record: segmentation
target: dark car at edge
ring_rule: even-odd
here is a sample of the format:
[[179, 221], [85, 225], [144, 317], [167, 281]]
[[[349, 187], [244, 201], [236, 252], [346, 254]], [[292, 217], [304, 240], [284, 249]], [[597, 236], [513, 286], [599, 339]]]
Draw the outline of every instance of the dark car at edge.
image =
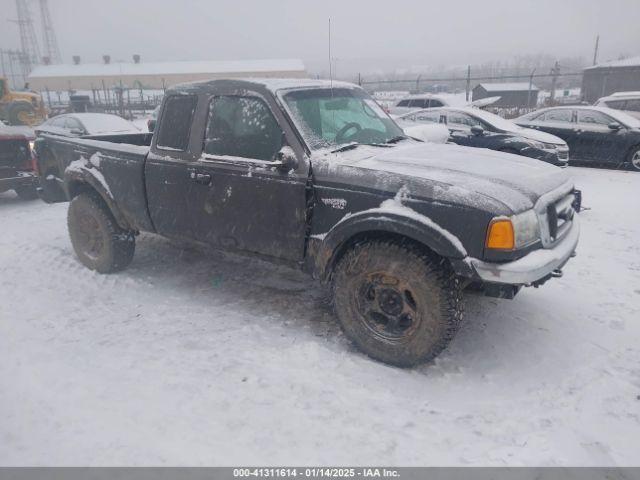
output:
[[602, 107], [588, 106], [568, 106], [543, 109], [523, 116], [513, 120], [519, 125], [549, 133], [563, 139], [569, 146], [571, 153], [571, 162], [603, 166], [616, 167], [625, 166], [640, 172], [640, 120], [621, 111]]

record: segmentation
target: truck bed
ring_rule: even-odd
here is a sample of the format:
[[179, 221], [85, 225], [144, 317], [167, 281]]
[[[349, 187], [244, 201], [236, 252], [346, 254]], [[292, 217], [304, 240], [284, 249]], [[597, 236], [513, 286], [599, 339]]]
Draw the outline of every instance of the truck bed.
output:
[[[96, 137], [72, 138], [42, 133], [37, 144], [38, 160], [42, 182], [56, 182], [61, 185], [64, 179], [68, 180], [65, 188], [69, 189], [74, 187], [74, 178], [86, 180], [93, 185], [107, 202], [117, 206], [122, 213], [128, 227], [135, 229], [153, 231], [146, 204], [146, 196], [144, 178], [144, 168], [152, 135], [147, 133], [140, 134], [114, 135]], [[64, 197], [69, 198], [69, 190]]]

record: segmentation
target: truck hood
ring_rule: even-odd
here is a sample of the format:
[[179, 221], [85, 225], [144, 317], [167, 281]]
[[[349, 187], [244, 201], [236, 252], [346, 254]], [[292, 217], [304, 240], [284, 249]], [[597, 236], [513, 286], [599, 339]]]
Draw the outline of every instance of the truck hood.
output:
[[567, 171], [541, 161], [517, 155], [483, 149], [446, 144], [442, 145], [428, 143], [408, 142], [391, 148], [363, 146], [347, 151], [322, 155], [312, 159], [316, 176], [320, 182], [325, 181], [333, 183], [342, 181], [394, 194], [404, 186], [412, 198], [451, 203], [485, 210], [500, 214], [517, 213], [532, 207], [541, 195], [562, 187], [570, 191], [572, 184]]

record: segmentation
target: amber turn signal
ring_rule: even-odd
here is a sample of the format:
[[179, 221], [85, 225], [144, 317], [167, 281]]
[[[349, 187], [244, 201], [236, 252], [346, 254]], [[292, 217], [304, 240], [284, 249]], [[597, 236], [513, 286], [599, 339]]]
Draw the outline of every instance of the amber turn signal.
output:
[[486, 241], [486, 248], [502, 250], [513, 250], [515, 247], [515, 239], [513, 225], [510, 219], [493, 219], [489, 226]]

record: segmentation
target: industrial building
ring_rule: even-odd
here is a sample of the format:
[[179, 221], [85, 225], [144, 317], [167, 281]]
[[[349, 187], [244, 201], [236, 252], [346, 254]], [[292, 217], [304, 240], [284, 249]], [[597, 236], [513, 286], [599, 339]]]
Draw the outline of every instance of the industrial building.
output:
[[594, 102], [600, 98], [617, 92], [628, 91], [640, 91], [640, 56], [629, 58], [598, 64], [584, 69], [582, 89], [584, 100], [590, 103]]
[[296, 59], [240, 60], [236, 61], [203, 61], [159, 62], [147, 63], [140, 61], [140, 57], [136, 55], [132, 63], [112, 62], [109, 56], [103, 56], [103, 63], [82, 63], [79, 57], [74, 57], [74, 64], [41, 65], [35, 68], [28, 77], [30, 89], [38, 91], [58, 91], [106, 89], [117, 87], [132, 89], [164, 89], [174, 84], [218, 78], [269, 77], [303, 78], [308, 77], [303, 61]]
[[473, 88], [473, 92], [472, 97], [473, 101], [485, 98], [494, 97], [501, 97], [491, 106], [500, 107], [520, 107], [535, 106], [537, 103], [539, 89], [535, 85], [531, 85], [527, 82], [516, 82], [512, 83], [482, 83]]

